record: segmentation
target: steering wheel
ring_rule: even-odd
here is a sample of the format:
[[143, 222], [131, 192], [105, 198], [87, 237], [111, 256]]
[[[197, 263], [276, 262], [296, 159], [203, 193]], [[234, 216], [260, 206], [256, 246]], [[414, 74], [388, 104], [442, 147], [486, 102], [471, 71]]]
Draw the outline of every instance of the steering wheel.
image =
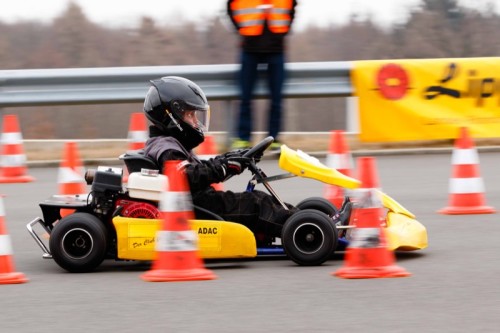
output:
[[[245, 153], [240, 156], [247, 158], [252, 159], [255, 157], [260, 160], [262, 156], [264, 151], [274, 142], [274, 138], [272, 136], [268, 136], [251, 148]], [[256, 165], [255, 161], [251, 162], [247, 165], [247, 166], [252, 173], [256, 173], [258, 169]], [[234, 176], [230, 175], [224, 179], [224, 182], [228, 180]]]
[[251, 157], [258, 156], [262, 156], [263, 152], [274, 142], [274, 138], [272, 136], [268, 136], [248, 150], [243, 156], [244, 157], [253, 158]]

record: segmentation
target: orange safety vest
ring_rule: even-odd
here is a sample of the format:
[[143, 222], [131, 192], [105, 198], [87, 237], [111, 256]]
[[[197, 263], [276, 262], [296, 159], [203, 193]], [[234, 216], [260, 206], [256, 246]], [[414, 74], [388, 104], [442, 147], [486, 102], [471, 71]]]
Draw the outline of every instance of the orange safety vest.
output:
[[291, 23], [291, 12], [293, 8], [293, 0], [236, 0], [231, 3], [231, 9], [233, 18], [238, 25], [240, 34], [244, 36], [256, 36], [262, 34], [265, 21], [267, 20], [270, 31], [274, 33], [288, 33]]

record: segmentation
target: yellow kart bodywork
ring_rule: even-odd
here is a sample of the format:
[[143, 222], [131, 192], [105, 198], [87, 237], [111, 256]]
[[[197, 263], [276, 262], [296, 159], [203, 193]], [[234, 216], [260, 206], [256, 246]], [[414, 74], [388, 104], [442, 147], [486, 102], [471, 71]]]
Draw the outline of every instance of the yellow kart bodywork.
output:
[[311, 178], [327, 184], [336, 185], [343, 188], [352, 189], [357, 188], [362, 184], [359, 180], [349, 177], [334, 169], [326, 166], [317, 159], [299, 150], [293, 150], [282, 144], [279, 162], [279, 167], [282, 169], [300, 177]]
[[[257, 255], [256, 241], [252, 232], [246, 227], [240, 224], [225, 221], [203, 220], [190, 220], [191, 226], [198, 238], [198, 248], [200, 257], [204, 259], [241, 258], [251, 258]], [[117, 256], [119, 259], [134, 260], [153, 260], [155, 257], [155, 245], [156, 233], [160, 227], [161, 220], [157, 219], [146, 219], [121, 217], [119, 216], [112, 219], [115, 227], [117, 235]]]
[[416, 217], [413, 213], [410, 212], [398, 202], [394, 199], [383, 192], [382, 191], [378, 191], [381, 197], [382, 203], [383, 206], [393, 212], [397, 214], [401, 214], [413, 219], [417, 218]]
[[426, 248], [428, 244], [427, 233], [426, 228], [417, 220], [415, 215], [410, 212], [398, 202], [394, 199], [381, 191], [379, 191], [383, 206], [387, 209], [385, 231], [389, 250], [410, 251], [418, 250]]
[[[385, 193], [378, 190], [383, 205], [387, 210], [385, 230], [387, 236], [388, 246], [390, 250], [410, 251], [423, 249], [427, 247], [428, 243], [426, 228], [418, 221], [416, 220], [416, 216], [409, 211], [394, 199]], [[299, 150], [293, 150], [282, 144], [279, 164], [280, 168], [297, 176], [315, 179], [327, 184], [335, 185], [347, 189], [357, 189], [361, 184], [359, 180], [344, 175], [338, 171], [328, 167], [323, 164], [317, 159]]]
[[406, 215], [388, 211], [386, 218], [386, 227], [384, 228], [388, 247], [389, 250], [408, 251], [420, 250], [426, 248], [428, 244], [427, 233], [426, 228], [418, 221]]

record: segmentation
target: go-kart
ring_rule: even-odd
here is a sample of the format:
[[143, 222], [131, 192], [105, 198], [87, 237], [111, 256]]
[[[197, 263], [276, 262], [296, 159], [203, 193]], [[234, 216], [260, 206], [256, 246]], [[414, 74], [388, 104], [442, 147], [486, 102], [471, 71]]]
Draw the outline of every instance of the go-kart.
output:
[[[38, 217], [27, 224], [28, 230], [43, 252], [43, 258], [53, 258], [59, 266], [71, 272], [88, 272], [97, 268], [104, 259], [127, 260], [153, 260], [155, 256], [155, 240], [160, 224], [158, 205], [161, 193], [167, 186], [168, 180], [166, 176], [158, 172], [159, 167], [139, 150], [121, 155], [129, 173], [127, 185], [123, 185], [123, 169], [115, 167], [101, 167], [86, 172], [85, 178], [91, 189], [87, 195], [55, 195], [40, 203], [43, 219]], [[313, 197], [304, 200], [296, 205], [300, 210], [289, 218], [284, 224], [280, 239], [264, 234], [255, 232], [240, 224], [224, 220], [219, 216], [201, 207], [193, 206], [195, 217], [190, 223], [198, 238], [198, 249], [201, 259], [249, 258], [269, 254], [284, 254], [299, 265], [319, 265], [331, 258], [336, 249], [342, 249], [348, 243], [349, 231], [354, 225], [334, 223], [333, 216], [339, 213], [338, 209], [325, 198]], [[247, 186], [247, 191], [253, 191], [257, 184], [262, 184], [279, 203], [287, 207], [271, 186], [270, 182], [295, 176], [306, 177], [348, 189], [354, 189], [360, 185], [359, 181], [324, 165], [315, 158], [300, 151], [292, 150], [285, 145], [281, 147], [279, 167], [289, 173], [270, 177], [259, 168], [258, 163], [264, 152], [274, 140], [271, 136], [267, 137], [252, 148], [241, 153], [249, 159], [248, 168], [253, 175]], [[381, 193], [384, 205], [388, 208], [385, 226], [392, 249], [412, 250], [424, 248], [427, 244], [426, 229], [415, 219], [413, 215], [391, 198]], [[35, 230], [38, 224], [49, 236], [48, 247]]]

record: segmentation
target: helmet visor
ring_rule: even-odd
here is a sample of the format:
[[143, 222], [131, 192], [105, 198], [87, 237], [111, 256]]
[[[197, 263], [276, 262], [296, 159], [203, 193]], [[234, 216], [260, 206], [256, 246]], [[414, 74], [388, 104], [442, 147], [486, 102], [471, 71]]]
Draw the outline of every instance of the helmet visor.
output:
[[182, 121], [189, 125], [195, 129], [206, 133], [209, 129], [210, 115], [210, 108], [209, 106], [204, 110], [184, 110], [182, 113]]

